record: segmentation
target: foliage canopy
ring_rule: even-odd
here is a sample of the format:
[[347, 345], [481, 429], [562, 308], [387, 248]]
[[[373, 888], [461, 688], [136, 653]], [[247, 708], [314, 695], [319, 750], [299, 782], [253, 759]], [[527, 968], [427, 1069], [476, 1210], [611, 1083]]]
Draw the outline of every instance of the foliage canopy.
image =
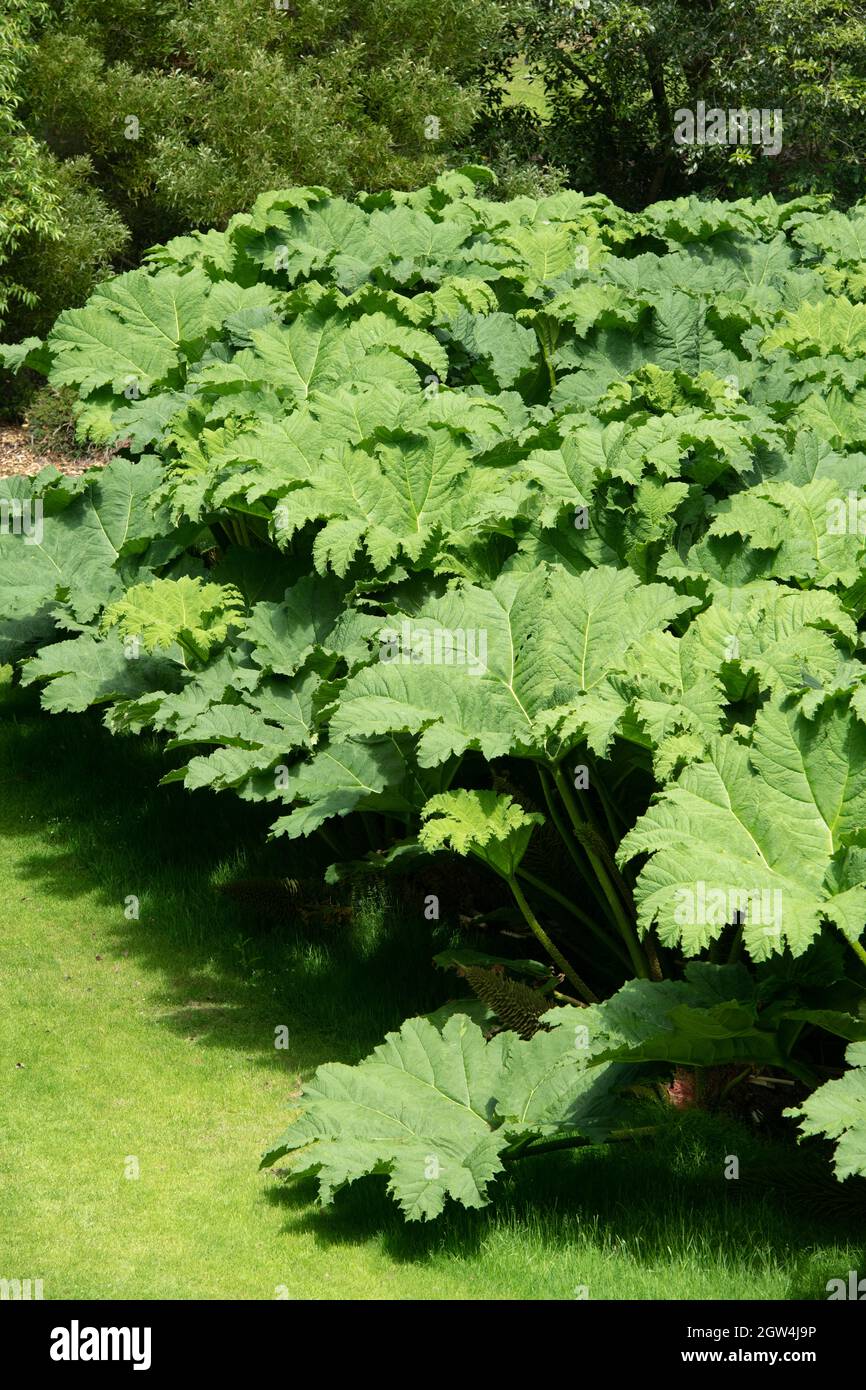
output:
[[473, 855], [507, 885], [517, 918], [555, 964], [556, 1009], [490, 1041], [466, 1014], [407, 1024], [358, 1068], [324, 1067], [302, 1100], [303, 1116], [272, 1153], [320, 1170], [326, 1194], [365, 1172], [386, 1170], [407, 1216], [435, 1216], [447, 1196], [477, 1206], [502, 1164], [545, 1145], [589, 1141], [633, 1129], [634, 1091], [674, 1066], [774, 1065], [816, 1085], [814, 1037], [852, 1046], [850, 1078], [816, 1091], [802, 1112], [807, 1129], [840, 1138], [839, 1173], [864, 1173], [860, 1062], [864, 1017], [866, 701], [862, 655], [866, 408], [858, 361], [866, 302], [862, 265], [866, 211], [828, 212], [819, 199], [664, 202], [636, 214], [576, 192], [498, 203], [479, 195], [490, 175], [467, 167], [413, 193], [371, 193], [349, 203], [316, 186], [266, 193], [224, 230], [177, 237], [60, 317], [48, 338], [4, 349], [7, 364], [36, 366], [79, 393], [79, 426], [98, 441], [123, 441], [123, 457], [74, 481], [50, 471], [11, 484], [0, 543], [0, 660], [14, 660], [50, 711], [102, 706], [114, 730], [159, 729], [190, 758], [171, 778], [273, 804], [275, 837], [321, 835], [335, 848], [331, 877], [395, 872], [435, 854]]

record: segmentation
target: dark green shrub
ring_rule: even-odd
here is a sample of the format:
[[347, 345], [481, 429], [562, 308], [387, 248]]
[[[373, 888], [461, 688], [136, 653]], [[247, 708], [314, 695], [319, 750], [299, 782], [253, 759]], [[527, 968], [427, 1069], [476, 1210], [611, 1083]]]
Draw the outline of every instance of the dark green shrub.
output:
[[10, 260], [10, 271], [30, 290], [35, 302], [20, 307], [15, 313], [15, 328], [24, 335], [45, 332], [61, 310], [84, 302], [97, 282], [112, 271], [112, 264], [128, 245], [129, 234], [121, 219], [92, 183], [92, 166], [86, 157], [60, 161], [49, 155], [46, 164], [50, 172], [57, 202], [55, 235], [35, 234], [22, 243]]
[[93, 446], [77, 441], [73, 411], [76, 394], [71, 387], [55, 388], [44, 384], [35, 390], [28, 403], [26, 422], [29, 442], [38, 451], [63, 453], [69, 455], [84, 456], [94, 452]]
[[37, 235], [46, 240], [57, 238], [57, 199], [51, 177], [50, 164], [38, 142], [23, 128], [16, 111], [21, 66], [25, 58], [32, 25], [47, 12], [47, 6], [28, 0], [7, 0], [4, 13], [0, 14], [0, 323], [12, 303], [32, 303], [33, 292], [10, 274], [8, 262], [18, 246], [29, 237]]
[[[417, 0], [233, 0], [230, 5], [211, 0], [190, 7], [185, 0], [57, 0], [13, 0], [10, 15], [0, 21], [0, 98], [8, 101], [0, 126], [0, 151], [7, 174], [0, 173], [0, 329], [6, 341], [44, 332], [62, 308], [80, 305], [107, 271], [134, 264], [147, 246], [198, 225], [225, 226], [231, 215], [252, 203], [262, 187], [301, 183], [329, 186], [338, 192], [414, 187], [438, 174], [456, 143], [464, 142], [478, 115], [479, 97], [472, 84], [482, 52], [492, 43], [503, 21], [496, 0], [448, 0], [432, 8]], [[4, 414], [21, 415], [33, 378], [1, 375], [0, 394]]]
[[[6, 266], [0, 265], [0, 327], [3, 337], [25, 337], [44, 333], [62, 309], [83, 303], [99, 280], [111, 272], [113, 260], [125, 249], [130, 236], [122, 221], [91, 182], [92, 168], [86, 157], [60, 161], [43, 149], [34, 146], [39, 176], [51, 191], [51, 220], [34, 218], [13, 247], [7, 242]], [[39, 380], [29, 371], [16, 378], [0, 370], [0, 417], [16, 419], [32, 410], [31, 395]], [[72, 442], [71, 416], [65, 419]]]
[[229, 5], [207, 0], [191, 8], [182, 0], [165, 0], [155, 7], [143, 0], [107, 4], [104, 0], [69, 0], [45, 28], [23, 76], [27, 124], [61, 159], [86, 155], [93, 161], [93, 180], [132, 229], [134, 251], [192, 225], [225, 225], [230, 215], [251, 203], [262, 188], [295, 182], [326, 184], [339, 193], [359, 188], [410, 187], [438, 172], [449, 148], [466, 136], [478, 112], [471, 84], [479, 53], [497, 32], [501, 18], [494, 0], [452, 0], [432, 8], [420, 0], [385, 5], [381, 0], [235, 0]]

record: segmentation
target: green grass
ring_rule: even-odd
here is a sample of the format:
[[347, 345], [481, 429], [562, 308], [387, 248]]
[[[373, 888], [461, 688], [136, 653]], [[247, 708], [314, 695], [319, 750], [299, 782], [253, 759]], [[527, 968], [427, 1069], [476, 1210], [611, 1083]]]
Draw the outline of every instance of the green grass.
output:
[[[156, 786], [163, 758], [148, 739], [111, 739], [92, 718], [45, 718], [17, 697], [0, 714], [0, 1278], [43, 1278], [46, 1298], [274, 1298], [281, 1285], [292, 1299], [574, 1299], [584, 1286], [592, 1298], [822, 1298], [827, 1279], [863, 1265], [862, 1243], [847, 1238], [844, 1217], [831, 1222], [765, 1194], [760, 1182], [723, 1180], [725, 1155], [740, 1153], [743, 1175], [786, 1160], [787, 1151], [764, 1148], [738, 1127], [700, 1116], [671, 1125], [654, 1147], [591, 1150], [528, 1161], [500, 1186], [495, 1205], [482, 1213], [453, 1212], [430, 1226], [405, 1226], [377, 1179], [360, 1184], [320, 1211], [311, 1181], [289, 1187], [257, 1169], [258, 1155], [282, 1130], [298, 1078], [324, 1059], [356, 1060], [407, 1013], [436, 1005], [449, 987], [428, 963], [434, 944], [419, 905], [361, 898], [352, 926], [266, 927], [214, 892], [213, 882], [236, 873], [285, 871], [280, 847], [260, 854], [265, 817], [233, 800]], [[123, 904], [131, 894], [141, 899], [140, 918], [127, 921]], [[274, 1050], [274, 1028], [289, 1027], [289, 1051]], [[134, 1156], [141, 1176], [124, 1176]]]

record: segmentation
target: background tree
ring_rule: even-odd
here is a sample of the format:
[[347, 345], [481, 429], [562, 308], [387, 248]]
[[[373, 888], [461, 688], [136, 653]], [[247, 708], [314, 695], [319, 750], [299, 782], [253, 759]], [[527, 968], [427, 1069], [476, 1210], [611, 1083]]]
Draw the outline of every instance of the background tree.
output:
[[[747, 11], [731, 0], [515, 0], [496, 51], [490, 50], [486, 72], [487, 118], [480, 137], [483, 150], [493, 150], [503, 142], [566, 170], [571, 184], [587, 191], [603, 191], [627, 207], [638, 208], [658, 199], [701, 190], [719, 196], [828, 192], [849, 204], [865, 194], [863, 155], [866, 144], [866, 6], [853, 0], [757, 0]], [[710, 107], [781, 109], [784, 131], [783, 151], [773, 158], [750, 146], [676, 145], [672, 137], [676, 109], [693, 108], [700, 99]], [[531, 110], [503, 102], [502, 74], [520, 61], [544, 87], [549, 118], [542, 122]]]

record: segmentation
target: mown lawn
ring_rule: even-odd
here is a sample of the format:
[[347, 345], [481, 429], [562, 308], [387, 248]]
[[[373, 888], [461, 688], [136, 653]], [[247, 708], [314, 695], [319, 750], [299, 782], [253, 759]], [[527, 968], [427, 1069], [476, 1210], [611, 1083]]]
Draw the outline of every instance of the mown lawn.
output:
[[[823, 1298], [826, 1280], [863, 1265], [862, 1242], [846, 1237], [853, 1224], [766, 1193], [756, 1174], [786, 1163], [786, 1151], [767, 1148], [733, 1125], [700, 1117], [673, 1123], [654, 1146], [533, 1159], [507, 1179], [494, 1206], [481, 1214], [456, 1211], [428, 1227], [405, 1227], [377, 1179], [344, 1193], [324, 1212], [315, 1206], [313, 1183], [290, 1187], [257, 1171], [258, 1154], [283, 1128], [298, 1080], [325, 1059], [356, 1060], [407, 1013], [437, 1005], [449, 986], [430, 966], [430, 927], [418, 913], [371, 896], [357, 901], [354, 921], [270, 925], [217, 893], [213, 884], [239, 874], [274, 872], [283, 848], [260, 854], [263, 821], [258, 812], [233, 801], [155, 785], [165, 760], [148, 739], [111, 739], [91, 717], [44, 717], [18, 695], [0, 704], [0, 1277], [43, 1278], [46, 1298], [554, 1299], [597, 1298]], [[739, 1153], [745, 1182], [724, 1181], [725, 1155]], [[289, 1027], [289, 1050], [274, 1049], [274, 1029]], [[123, 904], [133, 895], [140, 900], [139, 920], [126, 919]]]

